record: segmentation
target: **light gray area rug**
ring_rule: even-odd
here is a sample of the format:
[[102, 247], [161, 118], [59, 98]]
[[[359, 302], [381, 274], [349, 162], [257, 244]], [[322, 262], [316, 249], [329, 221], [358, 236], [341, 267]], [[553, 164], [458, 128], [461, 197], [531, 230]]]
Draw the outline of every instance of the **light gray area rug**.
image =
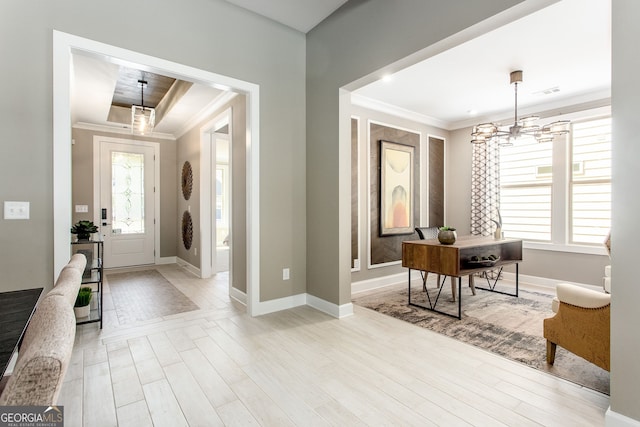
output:
[[111, 294], [117, 317], [120, 324], [127, 324], [195, 310], [200, 308], [173, 285], [160, 273], [156, 270], [145, 270], [143, 271], [121, 272], [114, 273], [108, 272], [105, 275]]
[[[462, 292], [462, 320], [408, 305], [407, 290], [406, 284], [356, 294], [353, 298], [353, 303], [431, 330], [508, 358], [603, 393], [609, 394], [609, 372], [598, 367], [558, 346], [554, 366], [546, 364], [546, 341], [543, 336], [543, 319], [554, 315], [551, 309], [552, 296], [541, 293], [520, 290], [518, 298], [481, 290], [477, 290], [475, 297], [463, 281]], [[448, 279], [437, 305], [439, 310], [457, 314], [457, 306], [450, 301], [450, 287]], [[412, 287], [412, 302], [429, 306], [421, 285]], [[437, 292], [437, 287], [433, 284], [427, 288], [433, 301]], [[487, 283], [482, 279], [476, 278], [476, 286], [483, 286]], [[505, 286], [499, 284], [498, 287], [507, 290]], [[512, 292], [516, 289], [512, 287], [508, 292]]]

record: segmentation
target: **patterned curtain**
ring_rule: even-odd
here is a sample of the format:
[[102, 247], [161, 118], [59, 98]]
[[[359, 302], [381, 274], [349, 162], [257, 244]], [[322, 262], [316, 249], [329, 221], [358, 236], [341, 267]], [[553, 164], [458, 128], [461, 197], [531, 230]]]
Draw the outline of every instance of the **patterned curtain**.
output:
[[472, 171], [471, 204], [471, 235], [487, 236], [492, 235], [497, 227], [492, 220], [498, 220], [498, 212], [500, 205], [500, 170], [499, 166], [500, 156], [500, 148], [497, 142], [492, 141], [484, 144], [473, 144]]

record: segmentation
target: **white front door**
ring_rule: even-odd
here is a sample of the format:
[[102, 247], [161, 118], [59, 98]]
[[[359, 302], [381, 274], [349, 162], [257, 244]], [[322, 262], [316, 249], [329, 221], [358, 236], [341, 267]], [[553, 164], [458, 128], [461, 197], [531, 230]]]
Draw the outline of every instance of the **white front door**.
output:
[[156, 261], [154, 251], [155, 245], [155, 202], [154, 195], [155, 183], [154, 146], [105, 141], [103, 139], [100, 143], [100, 207], [98, 212], [100, 227], [104, 240], [104, 264], [105, 268], [152, 264]]

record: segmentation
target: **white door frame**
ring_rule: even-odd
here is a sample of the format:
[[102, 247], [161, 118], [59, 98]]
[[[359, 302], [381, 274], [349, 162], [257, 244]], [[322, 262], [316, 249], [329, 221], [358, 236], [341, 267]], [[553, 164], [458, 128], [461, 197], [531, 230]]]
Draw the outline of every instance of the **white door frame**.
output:
[[247, 96], [247, 153], [246, 160], [247, 182], [247, 215], [246, 219], [247, 233], [247, 311], [252, 317], [269, 311], [260, 300], [260, 189], [259, 174], [260, 170], [259, 139], [259, 85], [173, 62], [58, 31], [53, 30], [53, 225], [54, 262], [53, 281], [70, 258], [70, 230], [72, 217], [71, 140], [70, 82], [72, 74], [71, 65], [72, 53], [97, 56], [107, 59], [114, 59], [134, 64], [140, 64], [154, 71], [226, 90], [231, 89]]
[[[200, 217], [201, 243], [200, 270], [202, 279], [210, 277], [214, 274], [216, 269], [214, 263], [215, 242], [212, 238], [215, 220], [212, 207], [214, 200], [213, 194], [216, 188], [212, 185], [215, 175], [215, 159], [214, 134], [215, 130], [227, 124], [229, 127], [230, 142], [232, 141], [231, 132], [231, 118], [232, 110], [228, 108], [212, 120], [200, 127], [200, 162], [201, 166], [200, 179]], [[232, 282], [232, 270], [230, 261], [229, 279], [230, 291]], [[232, 221], [230, 217], [229, 225], [231, 231]], [[229, 163], [231, 164], [231, 146], [230, 149], [230, 159]], [[207, 164], [210, 167], [202, 167]]]
[[159, 143], [153, 142], [94, 135], [93, 139], [93, 193], [94, 223], [99, 225], [103, 222], [100, 217], [101, 211], [101, 178], [100, 174], [101, 168], [101, 161], [100, 157], [101, 149], [101, 142], [105, 142], [139, 146], [152, 147], [154, 155], [154, 212], [154, 264], [160, 264], [160, 226], [161, 222], [160, 201], [160, 156]]

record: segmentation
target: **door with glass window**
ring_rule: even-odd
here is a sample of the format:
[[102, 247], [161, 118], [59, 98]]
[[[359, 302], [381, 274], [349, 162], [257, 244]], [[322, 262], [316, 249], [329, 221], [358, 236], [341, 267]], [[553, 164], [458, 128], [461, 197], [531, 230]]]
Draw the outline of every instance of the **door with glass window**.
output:
[[154, 210], [154, 150], [152, 146], [101, 141], [100, 148], [100, 229], [104, 239], [104, 264], [105, 268], [153, 264], [155, 243]]

